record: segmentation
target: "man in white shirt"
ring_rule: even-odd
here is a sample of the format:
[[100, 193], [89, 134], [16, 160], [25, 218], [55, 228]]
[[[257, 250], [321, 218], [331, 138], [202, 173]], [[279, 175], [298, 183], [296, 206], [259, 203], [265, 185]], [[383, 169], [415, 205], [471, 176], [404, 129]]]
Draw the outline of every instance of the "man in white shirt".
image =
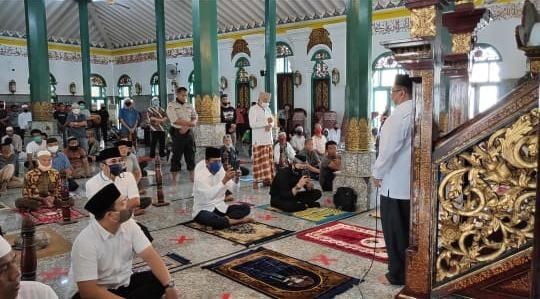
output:
[[30, 111], [29, 113], [28, 105], [24, 104], [20, 107], [24, 110], [18, 116], [18, 125], [20, 129], [20, 135], [24, 142], [25, 131], [29, 128], [29, 124], [32, 120], [32, 115]]
[[46, 140], [43, 140], [42, 134], [40, 130], [38, 129], [32, 129], [31, 131], [32, 141], [28, 143], [26, 147], [27, 161], [25, 162], [25, 166], [29, 169], [33, 169], [35, 165], [36, 164], [32, 161], [37, 158], [37, 153], [41, 151], [47, 151]]
[[411, 146], [413, 119], [413, 105], [411, 100], [412, 90], [412, 82], [408, 75], [397, 75], [391, 92], [392, 100], [396, 106], [393, 113], [385, 122], [381, 129], [379, 155], [373, 167], [373, 182], [375, 187], [380, 188], [381, 218], [385, 242], [389, 258], [388, 271], [381, 280], [385, 280], [394, 285], [403, 285], [405, 281], [405, 261], [408, 244], [410, 213], [410, 182], [411, 160]]
[[[173, 281], [163, 261], [139, 227], [131, 217], [133, 211], [129, 208], [127, 199], [114, 184], [110, 183], [94, 194], [86, 204], [84, 208], [94, 215], [87, 227], [78, 235], [73, 244], [71, 255], [71, 267], [69, 273], [68, 291], [66, 295], [70, 298], [138, 298], [159, 299], [165, 294], [165, 298], [178, 298]], [[145, 261], [151, 270], [134, 274], [132, 270], [134, 252]]]
[[272, 147], [273, 141], [272, 132], [272, 128], [274, 124], [273, 117], [269, 107], [270, 94], [265, 92], [260, 92], [257, 104], [252, 106], [249, 111], [249, 121], [252, 132], [253, 158], [253, 173], [254, 179], [253, 188], [258, 189], [258, 183], [262, 182], [266, 186], [270, 186], [272, 180], [274, 175], [273, 152]]
[[314, 134], [312, 137], [314, 148], [317, 153], [320, 157], [324, 156], [325, 152], [325, 148], [327, 140], [325, 136], [322, 133], [322, 128], [321, 124], [317, 123], [316, 123], [314, 127]]
[[340, 144], [341, 136], [341, 131], [338, 123], [337, 122], [333, 125], [335, 126], [329, 130], [328, 133], [328, 138], [327, 136], [328, 141], [333, 141], [337, 144], [339, 145]]
[[305, 141], [305, 138], [302, 126], [298, 125], [294, 130], [294, 134], [291, 138], [290, 143], [295, 151], [298, 153], [299, 151], [303, 150]]
[[205, 160], [199, 162], [195, 168], [195, 175], [193, 189], [194, 199], [192, 216], [197, 223], [217, 229], [223, 229], [236, 224], [254, 222], [253, 218], [248, 217], [250, 210], [249, 205], [232, 205], [228, 206], [225, 202], [225, 194], [227, 190], [234, 190], [240, 173], [231, 168], [226, 171], [222, 166], [221, 155], [220, 149], [208, 147], [205, 153]]
[[284, 132], [280, 132], [278, 135], [278, 143], [275, 144], [273, 154], [274, 158], [274, 162], [278, 168], [288, 167], [293, 160], [296, 154], [293, 148], [289, 142], [287, 142], [287, 134]]
[[29, 281], [21, 281], [21, 273], [19, 269], [19, 264], [15, 254], [12, 250], [12, 246], [0, 235], [0, 298], [3, 299], [58, 299], [58, 297], [50, 286], [44, 284], [39, 282]]

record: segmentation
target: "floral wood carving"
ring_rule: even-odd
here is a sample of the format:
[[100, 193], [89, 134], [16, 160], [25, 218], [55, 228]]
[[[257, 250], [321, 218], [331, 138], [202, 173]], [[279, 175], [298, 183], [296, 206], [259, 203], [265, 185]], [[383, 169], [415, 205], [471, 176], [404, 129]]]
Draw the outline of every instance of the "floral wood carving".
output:
[[307, 53], [315, 46], [319, 44], [323, 44], [328, 46], [331, 50], [332, 48], [332, 41], [331, 41], [329, 32], [324, 28], [317, 28], [312, 30], [309, 37], [309, 41], [307, 47]]
[[213, 97], [209, 95], [203, 95], [205, 96], [196, 95], [195, 105], [196, 111], [199, 117], [199, 122], [201, 123], [212, 124], [219, 123], [221, 118], [220, 117], [220, 102], [219, 97], [214, 95]]
[[487, 139], [480, 142], [468, 150], [459, 154], [440, 164], [440, 171], [443, 178], [438, 188], [439, 208], [438, 244], [436, 264], [436, 280], [439, 282], [467, 272], [472, 268], [497, 260], [510, 250], [521, 249], [533, 238], [534, 220], [534, 206], [536, 194], [536, 185], [538, 145], [537, 130], [539, 122], [539, 109], [535, 108], [508, 127], [498, 130]]
[[234, 41], [231, 57], [231, 61], [237, 53], [244, 53], [251, 57], [251, 53], [247, 42], [243, 39], [238, 39]]

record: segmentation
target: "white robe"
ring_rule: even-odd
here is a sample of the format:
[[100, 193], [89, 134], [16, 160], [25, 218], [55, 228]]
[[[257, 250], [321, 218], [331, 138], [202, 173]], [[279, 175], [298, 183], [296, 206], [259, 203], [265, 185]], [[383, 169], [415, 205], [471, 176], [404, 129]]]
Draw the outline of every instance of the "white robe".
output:
[[397, 199], [410, 199], [411, 171], [411, 149], [413, 121], [413, 104], [411, 99], [397, 106], [391, 116], [387, 118], [381, 129], [379, 149], [379, 155], [372, 169], [373, 177], [377, 179], [382, 179], [382, 183], [378, 194]]

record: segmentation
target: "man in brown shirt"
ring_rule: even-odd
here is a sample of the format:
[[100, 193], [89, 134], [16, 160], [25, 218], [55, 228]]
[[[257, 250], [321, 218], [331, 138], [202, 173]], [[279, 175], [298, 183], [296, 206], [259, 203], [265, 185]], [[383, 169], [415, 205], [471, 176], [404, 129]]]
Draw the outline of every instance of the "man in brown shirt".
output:
[[165, 131], [164, 126], [167, 120], [167, 115], [164, 109], [160, 107], [159, 98], [155, 97], [152, 100], [152, 106], [147, 109], [147, 116], [151, 132], [150, 158], [155, 158], [155, 153], [156, 147], [159, 141], [159, 153], [160, 157], [165, 157]]
[[68, 158], [73, 169], [73, 173], [72, 177], [76, 179], [85, 177], [89, 178], [91, 176], [90, 169], [87, 157], [85, 150], [80, 147], [78, 139], [75, 137], [68, 137], [68, 146], [65, 148], [64, 153]]

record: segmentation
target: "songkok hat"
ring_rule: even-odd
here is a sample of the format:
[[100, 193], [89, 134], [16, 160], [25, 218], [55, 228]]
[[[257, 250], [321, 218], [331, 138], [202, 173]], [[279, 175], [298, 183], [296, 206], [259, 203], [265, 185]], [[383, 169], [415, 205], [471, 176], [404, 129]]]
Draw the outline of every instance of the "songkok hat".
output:
[[207, 147], [205, 153], [205, 159], [207, 160], [213, 158], [219, 158], [221, 157], [221, 153], [219, 149], [214, 147]]
[[97, 159], [97, 161], [104, 161], [111, 158], [117, 158], [121, 157], [121, 155], [117, 147], [111, 147], [113, 148], [108, 148], [101, 151], [98, 156]]
[[124, 146], [132, 147], [133, 144], [132, 141], [124, 140], [120, 140], [116, 142], [115, 141], [115, 145], [116, 147], [126, 145]]
[[37, 154], [37, 157], [45, 156], [49, 156], [50, 158], [51, 154], [50, 152], [46, 150], [42, 150], [41, 152], [40, 150]]
[[307, 159], [306, 155], [302, 154], [296, 154], [294, 160], [294, 162], [299, 163], [304, 163], [308, 160]]
[[12, 139], [8, 137], [9, 138], [5, 138], [3, 142], [2, 141], [1, 146], [10, 145], [12, 144]]
[[84, 208], [88, 211], [97, 216], [101, 215], [112, 207], [117, 199], [121, 196], [121, 194], [117, 187], [112, 183], [110, 183], [104, 187], [91, 197], [85, 205]]
[[11, 252], [12, 248], [10, 244], [1, 236], [0, 237], [0, 258], [4, 257], [5, 256]]
[[396, 86], [400, 86], [406, 88], [410, 91], [412, 90], [412, 81], [409, 76], [410, 75], [404, 74], [398, 74], [397, 76], [396, 74], [394, 85]]

